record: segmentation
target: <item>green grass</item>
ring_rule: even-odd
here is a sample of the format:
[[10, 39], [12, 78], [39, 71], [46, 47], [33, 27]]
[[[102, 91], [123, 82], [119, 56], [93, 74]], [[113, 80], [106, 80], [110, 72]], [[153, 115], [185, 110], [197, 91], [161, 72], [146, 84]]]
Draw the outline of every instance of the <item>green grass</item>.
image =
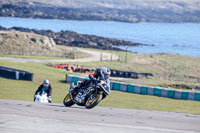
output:
[[[55, 103], [62, 103], [63, 100], [68, 91], [69, 85], [65, 83], [65, 78], [66, 74], [73, 74], [67, 72], [64, 70], [56, 69], [52, 67], [49, 67], [42, 63], [21, 63], [8, 61], [0, 60], [0, 65], [30, 71], [34, 73], [34, 79], [35, 80], [31, 81], [11, 80], [11, 79], [0, 78], [0, 99], [22, 100], [29, 101], [33, 101], [33, 96], [36, 90], [41, 83], [45, 79], [49, 79], [53, 89], [52, 101]], [[161, 111], [180, 112], [189, 113], [200, 114], [200, 102], [196, 101], [188, 101], [171, 99], [151, 96], [141, 95], [122, 92], [116, 91], [112, 91], [111, 95], [109, 96], [100, 103], [99, 106], [111, 107], [124, 108], [141, 109], [146, 110], [156, 110]]]
[[124, 81], [130, 83], [140, 84], [150, 86], [156, 86], [173, 89], [190, 90], [193, 88], [200, 87], [199, 82], [200, 84], [200, 58], [194, 57], [184, 56], [177, 54], [137, 54], [128, 52], [128, 55], [127, 62], [125, 62], [126, 52], [112, 51], [95, 50], [95, 51], [112, 53], [115, 54], [119, 55], [121, 57], [121, 61], [108, 61], [84, 63], [74, 63], [77, 64], [82, 65], [86, 67], [95, 69], [96, 68], [100, 68], [106, 66], [116, 70], [129, 71], [141, 73], [151, 73], [155, 76], [150, 78], [130, 79], [114, 79], [120, 81]]
[[[53, 93], [53, 98], [54, 102], [60, 102], [60, 97], [64, 97], [65, 94], [62, 92], [65, 92], [67, 89], [69, 85], [65, 83], [64, 84], [65, 80], [66, 71], [60, 69], [56, 69], [52, 67], [49, 67], [44, 64], [40, 63], [16, 63], [5, 61], [1, 61], [0, 59], [0, 64], [4, 66], [30, 71], [33, 73], [34, 73], [34, 79], [32, 82], [30, 81], [13, 80], [9, 79], [0, 78], [0, 89], [1, 91], [0, 98], [6, 99], [21, 100], [26, 100], [31, 101], [33, 98], [34, 93], [38, 87], [42, 82], [45, 79], [49, 79], [51, 83], [53, 88], [54, 88]], [[11, 96], [8, 95], [11, 94]]]
[[178, 100], [166, 98], [159, 97], [153, 96], [143, 95], [127, 93], [124, 92], [112, 91], [111, 96], [110, 96], [106, 99], [100, 103], [100, 106], [110, 107], [127, 108], [135, 109], [150, 110], [164, 111], [173, 112], [192, 113], [196, 114], [200, 114], [200, 107], [198, 107], [200, 104], [200, 102], [194, 101], [190, 101]]

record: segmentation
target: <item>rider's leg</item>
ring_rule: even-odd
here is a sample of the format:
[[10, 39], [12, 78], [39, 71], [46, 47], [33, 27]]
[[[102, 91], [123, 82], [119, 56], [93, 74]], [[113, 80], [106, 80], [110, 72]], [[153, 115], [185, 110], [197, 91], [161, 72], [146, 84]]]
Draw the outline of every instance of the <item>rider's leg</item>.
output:
[[79, 82], [76, 87], [71, 91], [71, 94], [73, 94], [77, 92], [81, 87], [85, 86], [85, 80], [82, 80], [80, 84]]

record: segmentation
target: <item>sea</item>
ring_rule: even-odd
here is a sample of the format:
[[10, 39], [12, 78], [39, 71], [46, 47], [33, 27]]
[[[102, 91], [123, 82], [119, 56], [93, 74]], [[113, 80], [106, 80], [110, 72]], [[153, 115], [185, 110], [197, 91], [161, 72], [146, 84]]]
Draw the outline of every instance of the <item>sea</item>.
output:
[[47, 19], [20, 18], [12, 17], [0, 17], [0, 25], [7, 28], [16, 27], [21, 27], [33, 29], [44, 30], [51, 30], [57, 32], [64, 30], [68, 30], [76, 32], [82, 34], [95, 35], [99, 36], [112, 38], [129, 41], [136, 43], [141, 43], [146, 45], [129, 47], [125, 46], [119, 46], [119, 48], [126, 50], [126, 49], [132, 52], [139, 53], [147, 54], [162, 53], [170, 53], [179, 54], [183, 55], [188, 56], [200, 57], [200, 23], [140, 23], [131, 23], [108, 21], [85, 21], [69, 20]]

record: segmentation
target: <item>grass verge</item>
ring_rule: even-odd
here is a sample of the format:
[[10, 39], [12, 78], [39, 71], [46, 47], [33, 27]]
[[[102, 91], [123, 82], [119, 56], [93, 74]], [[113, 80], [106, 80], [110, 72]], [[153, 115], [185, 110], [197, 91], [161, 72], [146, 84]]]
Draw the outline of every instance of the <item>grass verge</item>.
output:
[[[71, 74], [64, 70], [58, 69], [52, 68], [54, 67], [49, 67], [42, 63], [23, 63], [15, 62], [0, 60], [0, 65], [30, 71], [34, 73], [34, 81], [25, 81], [15, 80], [0, 78], [0, 99], [21, 100], [29, 101], [33, 101], [33, 96], [36, 90], [41, 83], [45, 79], [49, 79], [53, 88], [53, 94], [52, 99], [54, 103], [62, 103], [63, 99], [68, 92], [69, 84], [65, 84], [65, 78], [66, 74]], [[112, 91], [111, 95], [102, 101], [99, 105], [100, 106], [110, 107], [125, 108], [139, 109], [148, 110], [166, 111], [173, 112], [180, 112], [189, 113], [200, 114], [200, 102], [194, 101], [188, 101], [171, 99], [151, 96], [141, 95], [122, 92]]]

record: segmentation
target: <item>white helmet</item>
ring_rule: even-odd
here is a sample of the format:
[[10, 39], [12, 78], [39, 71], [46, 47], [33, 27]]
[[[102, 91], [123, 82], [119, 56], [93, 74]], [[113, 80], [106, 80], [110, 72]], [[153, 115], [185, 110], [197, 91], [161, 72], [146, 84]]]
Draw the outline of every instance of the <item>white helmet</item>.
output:
[[102, 77], [109, 77], [110, 73], [111, 75], [111, 70], [109, 68], [105, 67], [103, 67], [100, 71]]
[[43, 84], [49, 84], [49, 80], [45, 80], [44, 79]]

